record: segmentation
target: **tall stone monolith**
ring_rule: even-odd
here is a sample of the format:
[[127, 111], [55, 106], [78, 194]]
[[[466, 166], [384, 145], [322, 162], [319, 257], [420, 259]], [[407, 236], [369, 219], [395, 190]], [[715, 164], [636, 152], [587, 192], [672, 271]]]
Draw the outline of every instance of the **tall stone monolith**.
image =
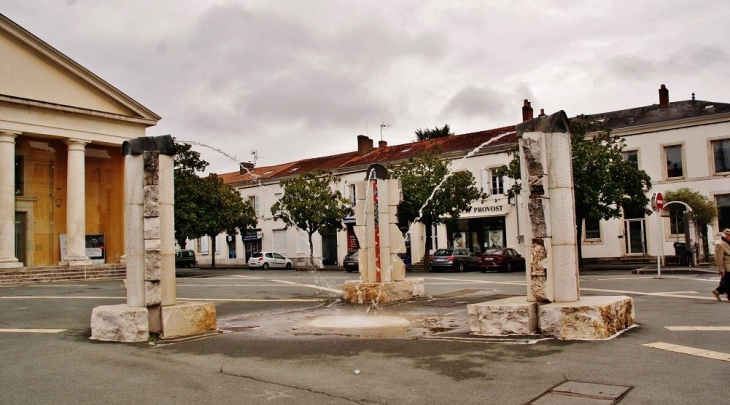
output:
[[122, 150], [125, 157], [125, 239], [127, 304], [102, 306], [94, 308], [91, 321], [92, 339], [125, 342], [146, 341], [152, 332], [162, 338], [192, 335], [216, 329], [216, 314], [214, 304], [202, 302], [178, 302], [176, 294], [174, 254], [175, 250], [174, 227], [174, 160], [175, 149], [172, 137], [166, 136], [137, 138], [123, 143]]
[[522, 211], [529, 222], [524, 235], [525, 244], [527, 293], [525, 297], [517, 297], [469, 305], [468, 312], [472, 333], [486, 335], [533, 334], [538, 332], [562, 339], [598, 339], [607, 338], [634, 324], [634, 311], [632, 298], [625, 296], [589, 297], [581, 299], [580, 295], [574, 196], [571, 135], [569, 122], [564, 111], [548, 116], [543, 116], [516, 125], [521, 160], [522, 178]]
[[424, 294], [422, 278], [405, 279], [405, 266], [398, 254], [406, 252], [405, 242], [402, 234], [397, 225], [397, 207], [402, 199], [400, 181], [388, 178], [387, 170], [381, 165], [371, 165], [367, 171], [365, 181], [355, 182], [356, 194], [356, 202], [354, 207], [356, 222], [354, 229], [360, 247], [358, 251], [360, 280], [354, 281], [346, 281], [343, 285], [343, 301], [359, 303], [385, 303], [405, 300]]

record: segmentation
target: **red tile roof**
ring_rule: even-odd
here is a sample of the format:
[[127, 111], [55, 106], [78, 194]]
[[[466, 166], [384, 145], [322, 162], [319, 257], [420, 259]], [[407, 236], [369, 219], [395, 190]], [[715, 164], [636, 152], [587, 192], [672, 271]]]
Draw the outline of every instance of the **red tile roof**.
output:
[[259, 167], [241, 175], [239, 171], [219, 175], [226, 184], [243, 185], [257, 181], [297, 175], [316, 170], [331, 170], [353, 168], [377, 163], [384, 164], [406, 159], [420, 152], [436, 147], [440, 148], [441, 153], [461, 153], [466, 154], [472, 151], [481, 152], [498, 147], [502, 148], [506, 145], [512, 145], [516, 143], [515, 126], [510, 126], [495, 129], [397, 145], [376, 148], [360, 157], [357, 151], [334, 155], [305, 159], [278, 165]]

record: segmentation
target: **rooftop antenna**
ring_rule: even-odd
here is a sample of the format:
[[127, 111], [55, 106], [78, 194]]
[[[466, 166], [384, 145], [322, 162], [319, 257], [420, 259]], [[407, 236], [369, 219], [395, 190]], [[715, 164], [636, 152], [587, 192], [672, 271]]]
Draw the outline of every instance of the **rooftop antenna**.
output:
[[382, 142], [383, 138], [382, 134], [383, 128], [390, 127], [390, 125], [383, 122], [384, 123], [380, 124], [380, 130], [381, 140]]
[[260, 156], [259, 157], [257, 150], [252, 150], [250, 154], [254, 156], [254, 166], [256, 166], [259, 158], [264, 158]]

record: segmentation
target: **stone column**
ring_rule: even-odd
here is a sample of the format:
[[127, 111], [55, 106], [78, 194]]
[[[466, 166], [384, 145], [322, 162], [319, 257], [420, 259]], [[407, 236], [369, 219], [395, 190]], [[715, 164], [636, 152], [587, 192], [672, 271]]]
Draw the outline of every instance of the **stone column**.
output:
[[144, 178], [143, 154], [128, 154], [125, 157], [124, 174], [125, 234], [125, 253], [127, 273], [127, 306], [132, 307], [146, 307], [144, 282], [145, 278], [145, 265], [144, 232], [143, 228], [144, 220], [144, 195], [142, 183]]
[[86, 141], [75, 139], [69, 139], [65, 142], [68, 146], [67, 169], [67, 212], [66, 217], [67, 221], [66, 228], [67, 240], [66, 257], [62, 259], [61, 265], [88, 265], [93, 264], [85, 254], [85, 149]]
[[23, 267], [23, 263], [18, 261], [15, 255], [15, 191], [14, 187], [15, 177], [15, 139], [18, 133], [0, 130], [0, 269], [5, 268], [14, 268]]
[[523, 193], [527, 199], [527, 208], [530, 224], [525, 231], [528, 263], [527, 280], [528, 284], [527, 301], [548, 302], [570, 302], [579, 301], [577, 248], [573, 190], [571, 150], [571, 141], [568, 122], [564, 112], [560, 112], [547, 117], [542, 117], [517, 125], [521, 157]]

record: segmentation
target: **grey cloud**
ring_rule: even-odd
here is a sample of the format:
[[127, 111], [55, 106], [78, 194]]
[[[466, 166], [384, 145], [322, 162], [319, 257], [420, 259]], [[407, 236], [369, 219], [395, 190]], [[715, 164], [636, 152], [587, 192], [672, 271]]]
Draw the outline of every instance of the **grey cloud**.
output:
[[482, 88], [470, 85], [458, 91], [447, 103], [442, 110], [442, 115], [452, 114], [467, 118], [481, 117], [488, 118], [496, 118], [503, 117], [508, 111], [511, 106], [507, 105], [508, 100], [514, 98], [502, 92], [486, 88]]

